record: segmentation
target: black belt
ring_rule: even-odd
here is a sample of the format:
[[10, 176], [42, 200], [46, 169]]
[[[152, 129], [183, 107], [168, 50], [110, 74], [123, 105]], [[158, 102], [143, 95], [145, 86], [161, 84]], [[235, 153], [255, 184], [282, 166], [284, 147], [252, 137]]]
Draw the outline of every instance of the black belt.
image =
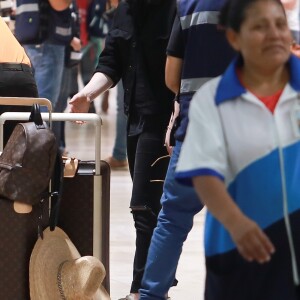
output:
[[32, 69], [29, 65], [21, 63], [0, 63], [0, 71], [18, 71], [31, 72], [32, 74]]

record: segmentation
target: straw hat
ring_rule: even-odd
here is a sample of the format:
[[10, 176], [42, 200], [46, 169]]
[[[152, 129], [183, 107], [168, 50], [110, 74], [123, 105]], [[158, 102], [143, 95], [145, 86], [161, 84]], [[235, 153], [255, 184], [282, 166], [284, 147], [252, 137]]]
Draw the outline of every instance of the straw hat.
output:
[[81, 257], [76, 248], [64, 231], [57, 227], [52, 231], [48, 228], [44, 231], [44, 235], [43, 239], [39, 238], [35, 245], [31, 255], [29, 268], [30, 294], [31, 300], [110, 300], [109, 296], [101, 284], [105, 276], [105, 270], [103, 265], [97, 258], [90, 256]]

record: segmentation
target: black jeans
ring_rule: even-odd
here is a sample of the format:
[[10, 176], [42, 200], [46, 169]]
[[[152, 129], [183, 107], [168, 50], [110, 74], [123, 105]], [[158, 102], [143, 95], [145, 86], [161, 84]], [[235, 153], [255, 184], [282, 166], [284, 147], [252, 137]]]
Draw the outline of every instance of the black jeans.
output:
[[[28, 65], [20, 64], [12, 64], [0, 63], [0, 97], [38, 97], [38, 92], [35, 80], [31, 69]], [[24, 106], [18, 106], [0, 105], [0, 115], [4, 112], [15, 111], [19, 112], [30, 111], [32, 107]], [[5, 144], [13, 130], [13, 129], [18, 122], [14, 121], [9, 121], [5, 123], [4, 130], [4, 144]]]
[[133, 280], [130, 292], [137, 293], [140, 288], [148, 253], [148, 249], [150, 244], [153, 231], [157, 223], [157, 217], [161, 207], [160, 202], [163, 186], [163, 182], [159, 181], [152, 182], [152, 180], [164, 179], [168, 165], [168, 160], [164, 159], [158, 162], [155, 166], [150, 166], [159, 158], [168, 154], [164, 145], [164, 140], [165, 134], [164, 130], [153, 130], [144, 132], [136, 136], [128, 137], [127, 144], [127, 148], [129, 168], [133, 184], [132, 196], [130, 206], [132, 210], [133, 217], [136, 230], [136, 246], [133, 269]]

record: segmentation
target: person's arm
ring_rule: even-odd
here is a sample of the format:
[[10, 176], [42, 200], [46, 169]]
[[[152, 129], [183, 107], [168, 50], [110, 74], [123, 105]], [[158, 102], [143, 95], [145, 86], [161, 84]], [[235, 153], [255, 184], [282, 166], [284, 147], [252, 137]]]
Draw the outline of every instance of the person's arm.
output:
[[297, 0], [281, 0], [282, 3], [285, 9], [289, 10], [293, 10], [296, 6], [297, 2]]
[[228, 230], [240, 253], [247, 261], [256, 261], [260, 263], [268, 262], [271, 258], [271, 254], [275, 252], [275, 248], [265, 233], [260, 228], [257, 224], [246, 216], [242, 212], [229, 195], [223, 182], [219, 178], [212, 176], [198, 176], [193, 178], [194, 187], [199, 197], [203, 203], [216, 219], [223, 224], [226, 229]]
[[180, 88], [181, 76], [182, 67], [183, 61], [181, 58], [171, 56], [167, 56], [165, 71], [165, 81], [168, 88], [176, 94], [178, 94]]
[[168, 44], [167, 49], [167, 56], [165, 70], [165, 81], [168, 88], [176, 94], [180, 93], [179, 92], [181, 79], [181, 75], [184, 56], [185, 50], [185, 42], [184, 42], [182, 30], [179, 16], [177, 15], [174, 20], [172, 30]]
[[[179, 58], [170, 56], [167, 56], [165, 72], [165, 79], [167, 87], [177, 95], [179, 92], [180, 88], [181, 76], [182, 66], [183, 60]], [[171, 155], [172, 151], [172, 147], [170, 144], [170, 137], [171, 131], [174, 125], [174, 123], [179, 114], [180, 109], [179, 108], [179, 103], [176, 101], [174, 101], [174, 110], [172, 114], [168, 125], [167, 128], [165, 139], [165, 145], [169, 154]]]
[[70, 111], [74, 113], [84, 113], [88, 112], [90, 104], [95, 98], [108, 89], [113, 85], [113, 81], [106, 75], [100, 72], [96, 72], [93, 76], [91, 80], [89, 82], [80, 92], [73, 96], [69, 103], [70, 105]]
[[62, 11], [68, 8], [72, 2], [72, 0], [49, 0], [49, 2], [52, 8], [57, 11]]
[[98, 64], [96, 68], [95, 72], [93, 76], [89, 82], [80, 92], [73, 96], [69, 103], [70, 105], [70, 111], [76, 113], [84, 113], [88, 112], [90, 104], [95, 98], [119, 82], [122, 72], [122, 63], [120, 55], [120, 49], [118, 48], [118, 44], [115, 39], [111, 34], [111, 31], [115, 29], [113, 27], [106, 37], [106, 45], [99, 57]]
[[[165, 71], [165, 78], [166, 86], [176, 95], [178, 95], [180, 90], [181, 78], [182, 69], [184, 53], [184, 41], [183, 41], [181, 25], [178, 14], [174, 20], [174, 21], [172, 30], [167, 49], [167, 57]], [[175, 121], [178, 116], [180, 111], [180, 107], [178, 102], [174, 100], [174, 110], [170, 118], [169, 125], [168, 123], [165, 139], [165, 145], [169, 154], [172, 155], [172, 147], [170, 143], [171, 132], [174, 125]]]

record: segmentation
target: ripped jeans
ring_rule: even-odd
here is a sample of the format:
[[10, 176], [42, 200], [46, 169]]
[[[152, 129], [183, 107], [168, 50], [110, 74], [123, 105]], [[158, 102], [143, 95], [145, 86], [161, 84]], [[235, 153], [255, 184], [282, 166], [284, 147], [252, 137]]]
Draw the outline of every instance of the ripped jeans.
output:
[[132, 196], [130, 206], [133, 215], [134, 223], [136, 230], [136, 247], [133, 268], [133, 279], [130, 292], [137, 293], [140, 288], [148, 253], [149, 248], [153, 231], [157, 223], [157, 217], [161, 207], [160, 202], [163, 186], [163, 180], [167, 170], [169, 159], [161, 159], [153, 166], [151, 166], [157, 159], [168, 154], [164, 145], [164, 136], [165, 134], [163, 130], [155, 130], [151, 132], [144, 132], [136, 136], [129, 136], [127, 140], [127, 148], [129, 168], [133, 184]]

